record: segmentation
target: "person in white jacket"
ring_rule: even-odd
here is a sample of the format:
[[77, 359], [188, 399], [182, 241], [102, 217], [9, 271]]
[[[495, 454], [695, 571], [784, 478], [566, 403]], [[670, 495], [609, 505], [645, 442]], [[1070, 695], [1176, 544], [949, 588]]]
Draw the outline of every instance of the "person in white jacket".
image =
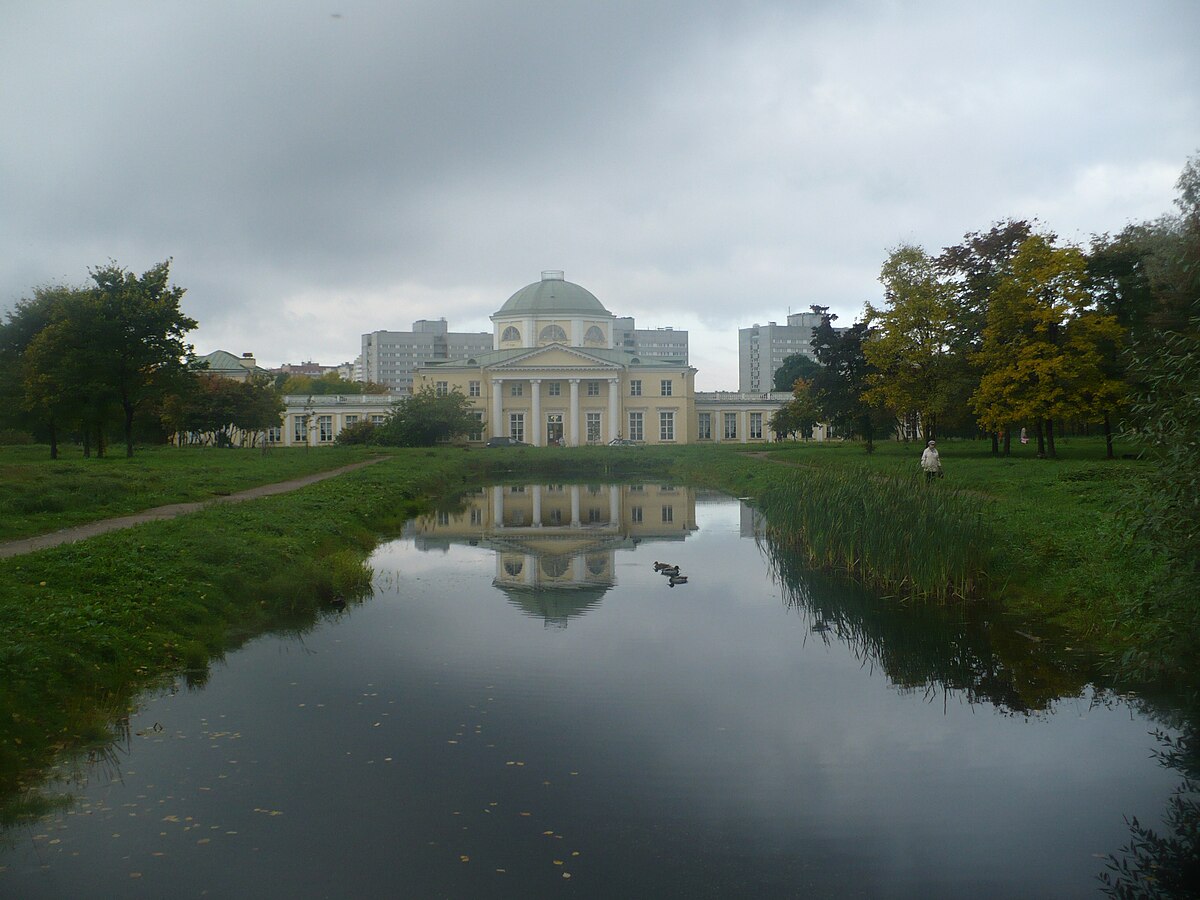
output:
[[921, 467], [925, 474], [927, 482], [935, 477], [943, 477], [943, 472], [941, 466], [939, 453], [934, 440], [930, 440], [921, 457], [920, 463]]

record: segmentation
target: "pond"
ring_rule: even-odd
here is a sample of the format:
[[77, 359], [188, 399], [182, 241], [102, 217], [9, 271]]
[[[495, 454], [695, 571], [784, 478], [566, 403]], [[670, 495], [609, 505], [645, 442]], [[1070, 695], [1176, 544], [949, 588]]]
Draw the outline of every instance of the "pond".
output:
[[[1136, 701], [1091, 686], [1085, 659], [972, 609], [912, 609], [818, 578], [771, 549], [749, 504], [678, 485], [491, 486], [411, 525], [373, 554], [374, 595], [327, 615], [307, 634], [261, 636], [217, 663], [202, 688], [179, 683], [145, 699], [110, 752], [94, 762], [67, 809], [8, 833], [0, 851], [0, 896], [587, 897], [1095, 896], [1105, 858], [1130, 840], [1125, 816], [1156, 824], [1179, 777], [1155, 762], [1157, 725]], [[677, 564], [689, 581], [674, 586], [653, 568], [656, 560]]]

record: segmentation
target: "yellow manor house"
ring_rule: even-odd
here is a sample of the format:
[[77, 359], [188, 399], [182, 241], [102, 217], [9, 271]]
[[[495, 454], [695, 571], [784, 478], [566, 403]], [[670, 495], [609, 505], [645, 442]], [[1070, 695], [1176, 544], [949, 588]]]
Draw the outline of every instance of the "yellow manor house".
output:
[[[536, 446], [596, 444], [622, 440], [658, 444], [709, 442], [763, 442], [775, 439], [768, 426], [772, 414], [792, 398], [786, 393], [695, 392], [695, 371], [684, 356], [650, 355], [618, 345], [616, 318], [589, 290], [566, 280], [561, 270], [544, 271], [540, 280], [515, 292], [493, 316], [493, 349], [462, 358], [430, 361], [415, 368], [413, 390], [429, 387], [444, 395], [456, 390], [471, 400], [481, 429], [467, 437], [470, 444], [480, 444], [491, 438], [507, 438]], [[287, 445], [332, 443], [342, 427], [360, 419], [382, 420], [381, 402], [395, 402], [393, 397], [288, 397], [285, 426], [269, 431], [268, 442]]]
[[545, 271], [540, 281], [520, 289], [492, 317], [494, 350], [470, 358], [431, 363], [418, 369], [414, 389], [432, 386], [440, 393], [457, 390], [480, 404], [487, 436], [503, 436], [534, 445], [600, 443], [622, 438], [650, 443], [684, 443], [695, 422], [694, 370], [683, 359], [642, 359], [614, 346], [614, 316], [587, 289], [565, 280], [561, 271]]

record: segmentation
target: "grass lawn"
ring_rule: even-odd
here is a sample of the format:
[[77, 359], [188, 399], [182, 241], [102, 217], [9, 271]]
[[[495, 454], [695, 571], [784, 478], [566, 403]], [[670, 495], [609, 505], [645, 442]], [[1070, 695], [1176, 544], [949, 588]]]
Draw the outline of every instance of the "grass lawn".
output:
[[47, 446], [0, 446], [0, 541], [29, 537], [100, 519], [124, 515], [166, 504], [201, 501], [247, 488], [288, 480], [365, 459], [371, 454], [363, 448], [272, 449], [267, 452], [191, 447], [138, 447], [133, 458], [126, 458], [122, 452], [102, 457], [84, 458], [70, 448], [57, 460], [50, 460]]

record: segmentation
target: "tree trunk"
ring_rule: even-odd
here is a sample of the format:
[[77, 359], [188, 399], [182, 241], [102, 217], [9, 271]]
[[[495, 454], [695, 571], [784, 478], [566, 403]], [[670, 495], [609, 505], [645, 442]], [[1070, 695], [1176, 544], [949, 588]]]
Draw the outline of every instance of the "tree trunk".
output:
[[1045, 458], [1046, 452], [1044, 421], [1040, 418], [1036, 420], [1037, 454], [1037, 458]]
[[992, 431], [990, 436], [991, 438], [991, 455], [994, 457], [999, 456], [1000, 452], [999, 445], [999, 437], [998, 432]]
[[131, 458], [134, 454], [132, 430], [132, 423], [134, 412], [133, 406], [126, 402], [123, 403], [124, 413], [124, 431], [126, 447], [126, 457]]
[[1114, 459], [1113, 439], [1110, 416], [1108, 411], [1105, 411], [1103, 419], [1104, 434], [1106, 443], [1106, 459], [1110, 460]]
[[102, 425], [96, 425], [96, 439], [97, 457], [104, 457], [106, 452], [106, 444]]
[[50, 453], [51, 460], [57, 460], [59, 457], [59, 452], [57, 438], [57, 430], [55, 425], [52, 421], [49, 425]]
[[1050, 417], [1047, 421], [1047, 444], [1048, 454], [1050, 458], [1056, 458], [1055, 434], [1054, 421]]

